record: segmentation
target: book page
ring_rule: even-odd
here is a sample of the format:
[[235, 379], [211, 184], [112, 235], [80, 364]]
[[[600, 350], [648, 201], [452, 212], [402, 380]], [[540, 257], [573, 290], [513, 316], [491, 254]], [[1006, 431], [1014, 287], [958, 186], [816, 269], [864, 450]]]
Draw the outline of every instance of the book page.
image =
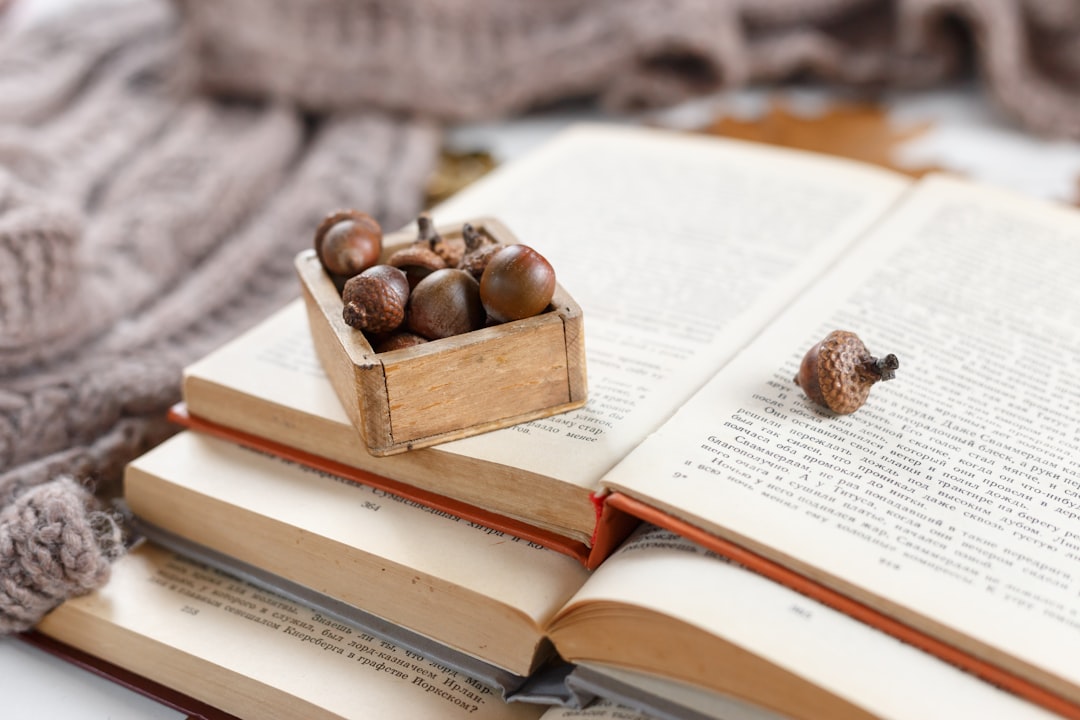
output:
[[[587, 579], [587, 571], [573, 558], [385, 492], [194, 432], [182, 432], [130, 463], [125, 479], [125, 495], [133, 512], [147, 522], [283, 577], [522, 674], [527, 673], [542, 626]], [[478, 628], [476, 607], [481, 601], [489, 614], [500, 613]], [[485, 646], [493, 656], [479, 654]], [[498, 652], [515, 656], [494, 658]]]
[[[250, 395], [267, 398], [283, 406], [297, 409], [317, 419], [324, 419], [330, 427], [338, 426], [337, 438], [363, 448], [363, 440], [352, 425], [325, 373], [316, 354], [309, 330], [303, 301], [298, 298], [277, 311], [271, 321], [261, 323], [229, 343], [185, 368], [185, 376], [207, 378]], [[292, 428], [297, 433], [310, 432], [306, 426]]]
[[560, 283], [583, 308], [589, 391], [588, 405], [579, 410], [440, 446], [441, 451], [464, 453], [537, 472], [588, 487], [678, 407], [695, 389], [846, 245], [889, 207], [909, 184], [902, 176], [868, 166], [821, 156], [671, 132], [612, 126], [582, 126], [564, 133], [543, 150], [496, 171], [432, 212], [438, 224], [485, 215], [499, 216], [522, 243], [533, 246], [552, 263]]
[[[926, 181], [904, 206], [717, 377], [662, 430], [610, 474], [608, 484], [794, 567], [1073, 699], [1080, 698], [1080, 607], [1080, 474], [1072, 461], [1080, 447], [1080, 418], [1075, 378], [1080, 350], [1080, 308], [1075, 284], [1080, 268], [1080, 213], [943, 178]], [[896, 353], [901, 361], [895, 380], [874, 386], [866, 405], [850, 416], [836, 416], [812, 407], [792, 381], [804, 351], [836, 327], [857, 332], [873, 353]]]
[[[891, 718], [1007, 717], [1047, 720], [1056, 716], [977, 679], [937, 659], [789, 589], [727, 561], [670, 532], [645, 525], [597, 571], [560, 617], [572, 617], [572, 609], [598, 602], [617, 602], [670, 616], [724, 639], [841, 697], [878, 717]], [[678, 648], [655, 648], [657, 655], [678, 654]], [[628, 622], [626, 642], [633, 643], [633, 624]], [[617, 666], [618, 656], [608, 662]]]
[[[166, 517], [176, 509], [143, 502], [143, 488], [158, 486], [175, 488], [171, 495], [176, 501], [186, 497], [199, 498], [192, 507], [207, 513], [221, 507], [219, 519], [279, 524], [301, 540], [320, 539], [320, 546], [360, 551], [503, 603], [540, 624], [549, 619], [589, 576], [577, 561], [534, 544], [386, 492], [198, 433], [183, 432], [132, 462], [124, 491], [136, 514], [166, 530], [176, 527], [176, 522]], [[243, 533], [231, 528], [221, 529], [211, 516], [187, 518], [181, 534], [232, 555], [210, 539], [242, 538]], [[273, 573], [275, 559], [254, 557], [246, 560]], [[326, 573], [346, 574], [337, 563], [324, 562]], [[293, 578], [284, 565], [278, 573]], [[259, 557], [258, 547], [248, 551]], [[348, 602], [350, 596], [335, 596]]]
[[[637, 708], [648, 716], [673, 720], [711, 720], [716, 717], [725, 720], [789, 720], [790, 716], [778, 714], [759, 705], [740, 700], [692, 684], [676, 681], [662, 675], [604, 663], [581, 661], [576, 664], [567, 684], [591, 691], [597, 696], [610, 699], [600, 704], [607, 706], [614, 702], [617, 712], [626, 708]], [[596, 706], [591, 703], [585, 710], [591, 710]], [[624, 720], [639, 720], [633, 716]]]
[[109, 583], [96, 592], [66, 602], [43, 620], [39, 629], [46, 634], [231, 713], [246, 717], [369, 718], [538, 718], [542, 708], [505, 704], [494, 690], [449, 669], [277, 596], [145, 543], [115, 563]]

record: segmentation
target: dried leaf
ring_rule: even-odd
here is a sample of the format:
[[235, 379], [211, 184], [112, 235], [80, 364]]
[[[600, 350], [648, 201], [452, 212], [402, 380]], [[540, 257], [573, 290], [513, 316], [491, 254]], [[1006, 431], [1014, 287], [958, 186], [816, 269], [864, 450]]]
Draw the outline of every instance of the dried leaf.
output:
[[481, 151], [458, 152], [443, 148], [441, 152], [436, 168], [428, 179], [425, 189], [426, 198], [425, 205], [429, 207], [444, 200], [478, 179], [494, 168], [497, 164], [491, 154]]
[[721, 117], [702, 129], [704, 133], [835, 155], [878, 165], [916, 177], [942, 169], [935, 167], [903, 167], [895, 163], [895, 151], [902, 144], [927, 132], [933, 125], [927, 122], [907, 127], [899, 127], [889, 119], [887, 111], [882, 107], [868, 103], [837, 103], [820, 115], [801, 115], [788, 110], [782, 103], [774, 101], [766, 114], [759, 118], [747, 121], [729, 117]]

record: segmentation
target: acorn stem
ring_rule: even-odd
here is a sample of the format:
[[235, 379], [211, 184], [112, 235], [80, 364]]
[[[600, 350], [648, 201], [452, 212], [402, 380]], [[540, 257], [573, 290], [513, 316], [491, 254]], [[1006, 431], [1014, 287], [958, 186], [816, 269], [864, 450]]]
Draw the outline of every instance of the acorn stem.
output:
[[439, 235], [436, 231], [430, 213], [424, 212], [419, 214], [417, 219], [418, 231], [418, 241], [427, 242], [430, 248], [434, 249], [436, 242], [441, 239]]
[[479, 248], [485, 241], [484, 236], [479, 233], [471, 223], [464, 223], [462, 230], [462, 234], [466, 247], [466, 252], [470, 252]]
[[895, 371], [899, 366], [899, 361], [895, 354], [890, 353], [882, 358], [877, 358], [871, 357], [863, 366], [864, 370], [872, 377], [876, 380], [885, 381], [894, 379], [895, 375]]

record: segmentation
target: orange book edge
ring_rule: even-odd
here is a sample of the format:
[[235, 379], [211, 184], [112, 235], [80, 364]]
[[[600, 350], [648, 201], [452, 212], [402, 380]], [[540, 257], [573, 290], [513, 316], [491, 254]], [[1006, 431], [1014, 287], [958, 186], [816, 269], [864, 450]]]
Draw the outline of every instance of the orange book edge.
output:
[[604, 504], [647, 522], [667, 529], [759, 574], [779, 583], [937, 657], [990, 683], [1064, 717], [1080, 720], [1080, 706], [1041, 686], [935, 638], [784, 566], [618, 491], [606, 495]]
[[469, 504], [428, 491], [279, 443], [200, 418], [190, 413], [182, 401], [168, 411], [169, 419], [180, 426], [260, 451], [361, 484], [377, 488], [414, 502], [449, 513], [465, 520], [524, 539], [573, 558], [589, 569], [595, 569], [629, 533], [639, 521], [615, 508], [608, 508], [605, 502], [592, 498], [597, 519], [590, 545]]

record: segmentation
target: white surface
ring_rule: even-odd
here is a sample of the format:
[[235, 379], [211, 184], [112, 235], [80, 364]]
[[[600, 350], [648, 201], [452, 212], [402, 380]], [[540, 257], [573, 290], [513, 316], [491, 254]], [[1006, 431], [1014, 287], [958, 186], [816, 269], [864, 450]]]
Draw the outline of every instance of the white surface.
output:
[[912, 98], [909, 102], [892, 104], [891, 115], [899, 122], [935, 121], [936, 127], [923, 136], [906, 143], [900, 150], [899, 165], [909, 167], [930, 165], [947, 168], [973, 179], [1037, 196], [1076, 204], [1080, 192], [1080, 143], [1073, 141], [1055, 141], [1036, 137], [1004, 124], [972, 88], [954, 92], [932, 92]]
[[58, 720], [177, 720], [187, 716], [115, 683], [78, 668], [38, 648], [12, 637], [0, 637], [0, 693], [4, 697], [2, 717], [11, 719]]
[[[983, 182], [1041, 197], [1074, 204], [1080, 199], [1080, 142], [1041, 138], [1027, 133], [994, 110], [985, 92], [970, 84], [932, 91], [889, 95], [880, 101], [899, 130], [929, 123], [931, 127], [924, 133], [898, 146], [894, 162], [898, 168], [938, 167]], [[641, 122], [688, 130], [699, 128], [727, 115], [745, 121], [763, 116], [776, 101], [792, 112], [812, 118], [828, 109], [829, 92], [813, 89], [777, 91], [749, 90], [726, 93], [686, 103], [663, 111], [616, 117], [589, 110], [555, 112], [502, 122], [468, 125], [450, 129], [447, 143], [459, 150], [488, 149], [499, 162], [505, 162], [538, 145], [569, 124], [582, 121]]]

